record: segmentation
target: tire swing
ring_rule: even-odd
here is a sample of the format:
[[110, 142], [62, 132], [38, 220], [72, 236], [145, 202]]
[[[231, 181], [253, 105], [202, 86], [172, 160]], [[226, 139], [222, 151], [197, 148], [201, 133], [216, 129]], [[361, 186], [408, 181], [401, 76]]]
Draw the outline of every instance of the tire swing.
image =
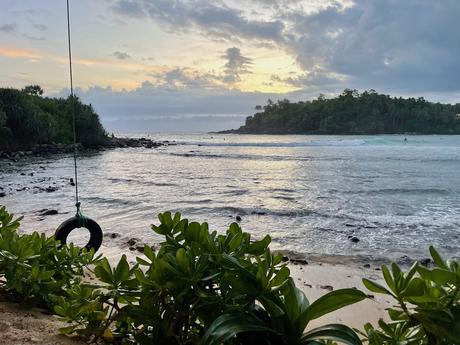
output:
[[63, 246], [67, 244], [67, 237], [74, 229], [86, 228], [90, 234], [89, 242], [83, 247], [88, 251], [92, 249], [96, 252], [100, 247], [102, 243], [103, 237], [102, 229], [97, 222], [83, 215], [80, 209], [80, 205], [78, 191], [77, 157], [76, 123], [75, 110], [75, 98], [73, 88], [72, 61], [70, 27], [69, 0], [67, 0], [67, 23], [68, 45], [69, 64], [70, 84], [71, 107], [73, 122], [73, 140], [74, 152], [73, 156], [74, 162], [75, 199], [75, 205], [77, 209], [75, 216], [64, 221], [57, 229], [55, 233], [55, 238], [60, 241], [60, 246]]

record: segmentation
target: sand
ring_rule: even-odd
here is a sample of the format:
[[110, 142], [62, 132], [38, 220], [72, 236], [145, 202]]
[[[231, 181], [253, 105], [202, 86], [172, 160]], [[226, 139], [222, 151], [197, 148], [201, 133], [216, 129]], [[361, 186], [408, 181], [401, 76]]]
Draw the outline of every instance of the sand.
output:
[[36, 308], [24, 307], [19, 304], [8, 302], [4, 300], [0, 300], [0, 344], [9, 345], [31, 345], [35, 344], [48, 345], [80, 345], [85, 343], [81, 340], [59, 334], [58, 329], [66, 325], [52, 316], [42, 314], [40, 310]]
[[387, 313], [385, 309], [391, 307], [393, 302], [384, 295], [374, 294], [366, 289], [362, 283], [362, 278], [369, 278], [378, 282], [384, 285], [380, 271], [376, 271], [375, 267], [369, 268], [336, 264], [328, 264], [314, 263], [307, 265], [290, 265], [291, 273], [298, 287], [302, 289], [310, 303], [332, 290], [336, 290], [342, 288], [351, 288], [355, 287], [368, 294], [370, 298], [355, 304], [326, 315], [312, 322], [307, 328], [319, 326], [328, 323], [342, 323], [354, 328], [363, 329], [363, 325], [368, 322], [376, 325], [380, 318], [388, 320]]

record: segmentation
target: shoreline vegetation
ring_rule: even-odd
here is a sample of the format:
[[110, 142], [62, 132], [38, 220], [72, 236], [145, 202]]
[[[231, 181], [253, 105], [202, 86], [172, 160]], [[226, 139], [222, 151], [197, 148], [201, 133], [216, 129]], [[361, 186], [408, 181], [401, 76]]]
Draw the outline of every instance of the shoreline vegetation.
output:
[[286, 99], [275, 102], [269, 100], [266, 106], [256, 106], [254, 115], [247, 117], [244, 125], [237, 129], [225, 130], [217, 133], [224, 134], [315, 134], [348, 135], [397, 134], [460, 134], [460, 102], [454, 105], [429, 102], [422, 97], [418, 98], [411, 98], [393, 97], [378, 93], [374, 90], [365, 91], [361, 93], [356, 90], [346, 89], [339, 96], [332, 98], [327, 98], [323, 95], [312, 101], [291, 102]]
[[[112, 262], [106, 257], [70, 245], [60, 246], [54, 238], [37, 233], [19, 235], [20, 219], [16, 219], [2, 207], [0, 211], [0, 294], [26, 306], [37, 306], [67, 323], [60, 330], [62, 334], [79, 336], [81, 340], [95, 343], [146, 344], [248, 345], [252, 344], [309, 345], [341, 343], [351, 345], [427, 344], [444, 345], [458, 344], [460, 335], [460, 263], [455, 260], [444, 260], [434, 248], [430, 247], [432, 264], [427, 267], [417, 262], [404, 272], [397, 264], [381, 265], [382, 278], [375, 280], [375, 271], [357, 284], [356, 279], [362, 272], [347, 266], [341, 267], [328, 266], [326, 271], [319, 266], [293, 265], [283, 259], [283, 254], [270, 250], [270, 235], [255, 241], [234, 222], [223, 235], [209, 230], [207, 223], [191, 222], [169, 212], [159, 214], [160, 225], [151, 225], [152, 230], [165, 239], [156, 250], [146, 244], [141, 256], [130, 258], [123, 253], [117, 262]], [[317, 300], [308, 303], [305, 291], [318, 292], [317, 285], [332, 279], [337, 281], [339, 286], [319, 285], [320, 294], [311, 293]], [[6, 337], [19, 328], [0, 318]], [[0, 308], [13, 309], [0, 303]]]
[[118, 138], [113, 135], [109, 135], [103, 127], [97, 114], [91, 105], [84, 104], [76, 97], [67, 99], [43, 97], [43, 91], [39, 85], [31, 85], [19, 90], [11, 88], [0, 88], [0, 158], [15, 159], [29, 155], [40, 155], [73, 152], [72, 102], [74, 103], [76, 120], [77, 146], [78, 150], [100, 150], [116, 148], [136, 147], [153, 148], [174, 144], [168, 141], [157, 142], [146, 138]]

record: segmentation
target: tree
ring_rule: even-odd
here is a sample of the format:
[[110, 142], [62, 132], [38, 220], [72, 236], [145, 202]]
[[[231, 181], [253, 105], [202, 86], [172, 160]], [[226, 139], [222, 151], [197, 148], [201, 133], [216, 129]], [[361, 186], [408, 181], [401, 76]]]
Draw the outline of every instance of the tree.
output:
[[43, 89], [38, 85], [28, 85], [30, 86], [26, 86], [21, 90], [25, 93], [29, 95], [36, 96], [41, 96], [43, 93]]
[[460, 104], [453, 105], [449, 104], [432, 103], [422, 98], [397, 98], [378, 93], [372, 89], [361, 93], [354, 89], [345, 89], [341, 94], [334, 98], [328, 99], [320, 94], [316, 100], [292, 103], [285, 99], [276, 101], [268, 100], [267, 104], [261, 108], [256, 106], [257, 113], [253, 116], [247, 118], [246, 125], [236, 131], [240, 133], [295, 134], [313, 133], [324, 134], [362, 134], [407, 133], [460, 134], [460, 108]]

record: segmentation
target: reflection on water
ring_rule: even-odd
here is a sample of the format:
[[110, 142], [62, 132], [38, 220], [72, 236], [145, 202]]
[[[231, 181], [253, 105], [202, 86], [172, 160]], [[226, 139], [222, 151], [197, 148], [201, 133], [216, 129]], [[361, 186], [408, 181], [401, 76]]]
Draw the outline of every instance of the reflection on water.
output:
[[[79, 159], [81, 200], [84, 213], [97, 220], [106, 232], [120, 233], [124, 238], [135, 237], [148, 241], [159, 241], [149, 228], [149, 224], [156, 221], [156, 214], [165, 210], [179, 211], [190, 219], [209, 222], [211, 227], [223, 231], [239, 214], [242, 218], [241, 226], [258, 238], [271, 233], [275, 247], [303, 253], [318, 253], [396, 257], [406, 254], [415, 257], [426, 256], [427, 247], [431, 242], [448, 254], [459, 256], [460, 197], [460, 136], [410, 136], [407, 144], [401, 136], [352, 137], [348, 136], [277, 136], [187, 135], [183, 136], [150, 136], [159, 140], [176, 140], [180, 145], [156, 149], [119, 149], [84, 156]], [[74, 212], [73, 190], [68, 181], [72, 174], [72, 160], [69, 155], [47, 158], [33, 158], [10, 165], [2, 160], [0, 170], [0, 184], [8, 193], [0, 202], [17, 214], [25, 214], [24, 229], [28, 231], [36, 229], [52, 233], [57, 225]], [[36, 213], [43, 208], [58, 209], [60, 215], [43, 217]], [[57, 191], [49, 193], [41, 190], [49, 186], [57, 187]], [[356, 236], [361, 240], [357, 243], [349, 242], [349, 236]], [[114, 246], [120, 242], [107, 243]]]

